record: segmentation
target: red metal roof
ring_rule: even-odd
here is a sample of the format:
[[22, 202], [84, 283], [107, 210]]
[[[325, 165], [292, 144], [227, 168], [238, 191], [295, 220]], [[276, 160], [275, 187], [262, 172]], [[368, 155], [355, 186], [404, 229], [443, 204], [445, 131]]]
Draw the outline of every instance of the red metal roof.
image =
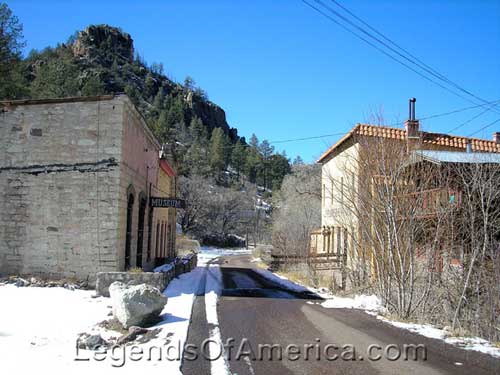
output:
[[160, 159], [160, 168], [171, 177], [172, 177], [176, 176], [176, 172], [174, 170], [170, 165], [165, 159]]

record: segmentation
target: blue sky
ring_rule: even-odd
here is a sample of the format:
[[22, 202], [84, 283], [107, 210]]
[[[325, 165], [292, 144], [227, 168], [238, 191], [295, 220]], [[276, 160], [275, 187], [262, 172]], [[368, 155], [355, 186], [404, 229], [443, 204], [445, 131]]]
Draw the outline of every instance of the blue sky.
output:
[[[417, 97], [417, 118], [474, 105], [432, 84], [383, 55], [305, 5], [299, 0], [131, 1], [17, 1], [7, 2], [23, 24], [28, 51], [65, 41], [68, 36], [90, 24], [105, 23], [122, 28], [133, 36], [136, 49], [149, 63], [162, 62], [168, 75], [181, 82], [188, 74], [208, 93], [210, 99], [225, 109], [229, 124], [239, 129], [240, 135], [248, 137], [255, 132], [260, 139], [275, 141], [345, 132], [357, 123], [369, 120], [372, 113], [382, 113], [386, 122], [390, 124], [406, 119], [408, 98]], [[342, 1], [343, 5], [438, 71], [485, 100], [500, 100], [500, 1], [478, 1]], [[328, 138], [275, 144], [277, 151], [285, 150], [290, 158], [300, 154], [306, 161], [314, 161], [338, 136]], [[444, 132], [482, 112], [482, 107], [453, 115], [422, 121], [424, 130]], [[489, 111], [455, 132], [461, 135], [467, 135], [500, 118], [500, 104], [497, 112]], [[500, 131], [500, 122], [476, 135], [490, 139], [493, 131]]]

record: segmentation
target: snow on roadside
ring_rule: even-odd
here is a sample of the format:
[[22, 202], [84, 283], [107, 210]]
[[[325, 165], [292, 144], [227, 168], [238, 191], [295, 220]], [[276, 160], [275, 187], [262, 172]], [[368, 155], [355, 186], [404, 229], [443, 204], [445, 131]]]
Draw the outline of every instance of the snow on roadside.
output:
[[228, 249], [203, 246], [202, 246], [197, 254], [198, 258], [198, 266], [204, 266], [212, 260], [222, 256], [241, 255], [250, 255], [252, 252], [252, 250], [242, 249]]
[[137, 345], [144, 353], [140, 360], [132, 361], [132, 346], [123, 347], [113, 352], [109, 351], [103, 362], [96, 360], [95, 352], [87, 350], [76, 350], [76, 341], [79, 334], [83, 332], [94, 334], [99, 333], [106, 339], [119, 337], [120, 333], [106, 330], [95, 325], [109, 318], [111, 300], [105, 297], [91, 298], [95, 291], [71, 290], [61, 288], [17, 287], [13, 285], [0, 285], [0, 300], [2, 304], [0, 311], [0, 351], [2, 355], [2, 370], [6, 373], [22, 373], [39, 372], [88, 374], [89, 371], [99, 374], [118, 372], [122, 374], [137, 374], [138, 372], [179, 374], [182, 357], [182, 349], [186, 340], [194, 300], [206, 271], [205, 267], [198, 267], [191, 272], [184, 274], [172, 281], [164, 292], [169, 299], [162, 313], [162, 321], [149, 329], [162, 328], [157, 337], [146, 343]]
[[207, 321], [210, 328], [210, 335], [209, 352], [211, 360], [210, 364], [211, 368], [211, 373], [219, 375], [224, 374], [230, 374], [229, 367], [224, 355], [224, 349], [218, 320], [217, 307], [218, 302], [222, 289], [222, 274], [218, 265], [210, 265], [207, 269], [207, 275], [205, 287], [205, 306]]
[[429, 324], [424, 324], [408, 323], [390, 320], [378, 314], [377, 319], [394, 326], [403, 329], [416, 333], [429, 338], [442, 340], [447, 343], [461, 348], [467, 350], [474, 350], [500, 358], [500, 349], [484, 339], [477, 337], [464, 337], [450, 336], [450, 333], [443, 329], [437, 328]]
[[353, 297], [346, 297], [332, 296], [324, 301], [321, 305], [325, 308], [341, 308], [358, 309], [378, 312], [383, 310], [380, 299], [374, 295], [356, 295]]
[[49, 370], [57, 373], [57, 369], [70, 369], [74, 364], [76, 339], [79, 333], [87, 331], [97, 323], [105, 319], [109, 311], [109, 299], [103, 297], [95, 298], [90, 297], [95, 291], [78, 290], [74, 291], [59, 287], [48, 288], [34, 287], [17, 287], [13, 285], [1, 285], [0, 290], [0, 300], [2, 304], [0, 311], [0, 351], [2, 355], [2, 370], [6, 373], [28, 373], [28, 371], [43, 372], [44, 366]]
[[376, 295], [356, 295], [353, 297], [342, 297], [336, 296], [328, 292], [324, 289], [319, 289], [308, 287], [302, 285], [291, 281], [285, 277], [267, 270], [259, 269], [253, 269], [258, 273], [281, 286], [297, 292], [308, 291], [314, 292], [326, 300], [320, 303], [308, 301], [307, 304], [319, 304], [324, 308], [343, 308], [364, 310], [367, 313], [388, 324], [434, 339], [438, 339], [452, 345], [457, 346], [463, 349], [477, 351], [500, 358], [500, 348], [496, 346], [484, 339], [477, 337], [453, 337], [446, 330], [437, 328], [431, 325], [427, 324], [406, 323], [388, 319], [380, 314], [384, 314], [386, 310], [382, 305], [381, 301]]

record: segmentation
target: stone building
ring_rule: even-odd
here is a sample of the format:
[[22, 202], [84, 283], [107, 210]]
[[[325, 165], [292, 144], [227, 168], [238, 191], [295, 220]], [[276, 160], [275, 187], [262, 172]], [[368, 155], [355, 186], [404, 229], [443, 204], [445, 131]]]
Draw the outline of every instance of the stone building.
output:
[[0, 102], [0, 226], [0, 274], [37, 275], [51, 277], [89, 278], [92, 282], [97, 271], [121, 271], [135, 266], [149, 271], [162, 256], [160, 243], [169, 245], [168, 257], [174, 255], [176, 209], [150, 208], [149, 197], [157, 196], [175, 197], [176, 187], [175, 171], [161, 155], [161, 147], [128, 97], [124, 95], [108, 95], [104, 96], [38, 100], [21, 100]]

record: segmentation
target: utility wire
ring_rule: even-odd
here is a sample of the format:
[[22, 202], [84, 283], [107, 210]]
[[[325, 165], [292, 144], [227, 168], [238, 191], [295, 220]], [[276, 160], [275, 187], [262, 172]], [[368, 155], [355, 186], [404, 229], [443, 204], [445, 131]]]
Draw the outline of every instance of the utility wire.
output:
[[[484, 103], [486, 100], [474, 94], [468, 90], [459, 85], [434, 69], [404, 48], [399, 45], [395, 42], [380, 32], [363, 20], [337, 1], [335, 0], [329, 0], [333, 3], [342, 9], [351, 16], [374, 32], [382, 38], [412, 58], [414, 61], [396, 51], [395, 51], [377, 38], [372, 36], [371, 37], [375, 39], [392, 50], [392, 51], [396, 53], [410, 62], [431, 74], [437, 78], [453, 86], [463, 92], [467, 94]], [[339, 14], [339, 17], [341, 17], [354, 26], [361, 30], [362, 29], [354, 24], [343, 17]], [[337, 15], [339, 13], [334, 11]], [[417, 61], [418, 63], [414, 62]]]
[[468, 135], [468, 137], [471, 137], [476, 134], [492, 126], [498, 122], [500, 121], [500, 118], [499, 118], [494, 121], [490, 123], [485, 126], [484, 126], [476, 131]]
[[[500, 103], [500, 99], [483, 104], [481, 104], [462, 108], [446, 112], [425, 116], [418, 119], [421, 120], [425, 120], [435, 118], [442, 117], [472, 109], [483, 107], [489, 105], [495, 104], [495, 105]], [[349, 132], [345, 132], [343, 133], [337, 133], [329, 134], [307, 137], [291, 139], [272, 141], [268, 142], [271, 144], [275, 144], [293, 142], [324, 138], [335, 136], [340, 136], [345, 135]], [[486, 112], [486, 110], [478, 115], [453, 129], [450, 131], [448, 133], [459, 128], [478, 117], [482, 114]], [[387, 126], [394, 126], [404, 124], [404, 121], [400, 122], [386, 125]]]
[[344, 135], [348, 133], [345, 132], [343, 133], [336, 133], [323, 135], [308, 137], [291, 139], [274, 141], [268, 143], [273, 144], [286, 143], [291, 142], [308, 140], [324, 138], [328, 137]]
[[[305, 0], [301, 0], [305, 4], [347, 31], [371, 46], [388, 57], [432, 83], [461, 98], [474, 104], [478, 104], [477, 103], [436, 81], [389, 53], [361, 35], [340, 22], [314, 5]], [[415, 62], [388, 45], [388, 44], [382, 41], [343, 16], [320, 0], [313, 0], [317, 3], [321, 5], [326, 9], [360, 31], [384, 46], [401, 57], [437, 78], [445, 81], [445, 83], [450, 84], [445, 77], [436, 72], [421, 65]], [[464, 89], [460, 90], [476, 98], [478, 97]], [[483, 102], [485, 102], [485, 99], [478, 98]]]
[[448, 133], [450, 133], [455, 131], [458, 129], [459, 129], [468, 124], [477, 118], [481, 116], [487, 112], [492, 108], [490, 107], [491, 108], [487, 108], [464, 122], [455, 127], [447, 132]]

